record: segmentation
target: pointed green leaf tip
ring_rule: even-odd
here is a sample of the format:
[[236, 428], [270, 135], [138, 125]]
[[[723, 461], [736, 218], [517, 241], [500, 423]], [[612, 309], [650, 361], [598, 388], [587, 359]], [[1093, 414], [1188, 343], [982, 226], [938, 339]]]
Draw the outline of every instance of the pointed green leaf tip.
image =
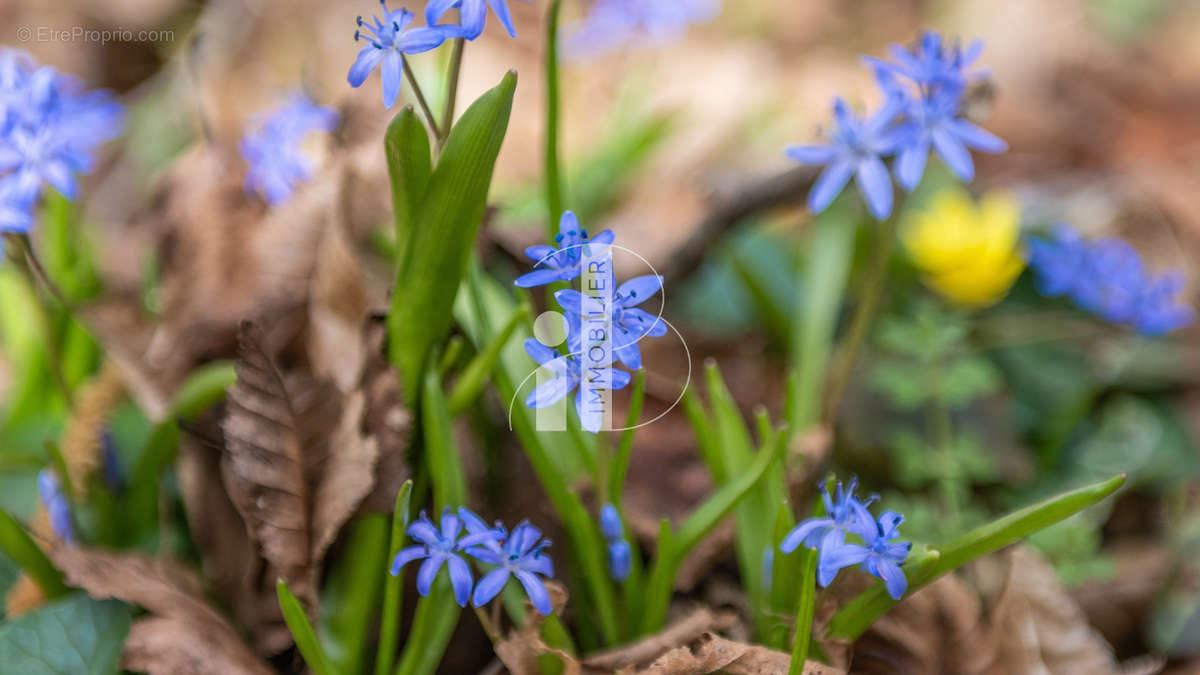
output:
[[[967, 533], [916, 562], [906, 572], [910, 582], [905, 598], [944, 574], [977, 558], [1000, 549], [1069, 517], [1111, 495], [1126, 482], [1126, 474], [1122, 473], [1107, 480], [1064, 493], [1037, 504], [1021, 509]], [[828, 636], [852, 640], [857, 638], [878, 618], [898, 602], [888, 596], [882, 584], [876, 584], [847, 603], [830, 622]]]
[[284, 579], [280, 578], [277, 581], [277, 597], [287, 625], [303, 658], [315, 675], [337, 675], [337, 671], [332, 666], [313, 629], [303, 608], [298, 600], [290, 591]]
[[[389, 316], [390, 358], [399, 369], [410, 398], [421, 390], [421, 376], [432, 346], [443, 338], [449, 327], [454, 298], [463, 278], [476, 234], [482, 221], [495, 163], [507, 130], [517, 79], [515, 72], [510, 71], [498, 86], [485, 93], [466, 110], [450, 134], [444, 150], [423, 191], [412, 196], [394, 197], [394, 203], [407, 204], [413, 216], [412, 227], [398, 272]], [[415, 189], [420, 180], [415, 180], [403, 190]]]

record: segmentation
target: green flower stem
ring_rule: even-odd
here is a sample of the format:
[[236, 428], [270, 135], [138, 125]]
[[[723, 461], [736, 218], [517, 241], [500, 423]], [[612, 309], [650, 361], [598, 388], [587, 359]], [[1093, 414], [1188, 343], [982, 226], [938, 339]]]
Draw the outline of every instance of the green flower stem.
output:
[[824, 419], [828, 425], [836, 421], [838, 409], [859, 354], [864, 344], [871, 325], [874, 320], [887, 278], [889, 266], [895, 246], [897, 226], [905, 202], [901, 195], [897, 200], [892, 213], [878, 228], [875, 239], [875, 253], [864, 283], [863, 291], [855, 308], [848, 333], [833, 364]]
[[[402, 55], [402, 66], [407, 79], [433, 135], [438, 141], [439, 148], [444, 141], [443, 133], [433, 114], [421, 87], [415, 77], [411, 65], [408, 61], [406, 56]], [[445, 133], [445, 137], [448, 137], [448, 129]]]
[[465, 42], [465, 38], [455, 38], [449, 68], [449, 74], [445, 102], [440, 129], [441, 133], [437, 137], [437, 147], [439, 152], [443, 147], [453, 125]]
[[564, 207], [563, 184], [559, 154], [559, 127], [561, 111], [561, 81], [559, 69], [558, 42], [559, 18], [562, 0], [553, 0], [550, 4], [547, 23], [545, 76], [546, 80], [546, 123], [544, 156], [546, 203], [548, 213], [547, 228], [548, 240], [553, 241], [557, 231], [558, 221]]
[[[5, 238], [10, 247], [17, 251], [16, 262], [34, 288], [39, 286], [69, 313], [73, 313], [73, 307], [56, 283], [51, 279], [35, 253], [29, 236], [25, 234], [18, 235], [6, 234]], [[40, 316], [36, 317], [35, 321], [42, 330], [47, 359], [54, 382], [68, 407], [72, 406], [73, 396], [72, 391], [62, 367], [62, 349], [52, 319], [45, 306], [39, 303]]]

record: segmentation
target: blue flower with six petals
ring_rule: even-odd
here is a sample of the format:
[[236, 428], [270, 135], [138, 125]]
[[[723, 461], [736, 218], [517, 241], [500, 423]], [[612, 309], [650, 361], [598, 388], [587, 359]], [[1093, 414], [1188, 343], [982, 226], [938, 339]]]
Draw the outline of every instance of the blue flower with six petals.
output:
[[553, 562], [544, 552], [551, 542], [542, 539], [541, 531], [527, 521], [523, 521], [514, 528], [500, 548], [476, 546], [468, 552], [478, 560], [497, 567], [480, 579], [473, 592], [472, 602], [477, 607], [485, 605], [497, 596], [512, 576], [516, 577], [524, 589], [533, 606], [541, 615], [548, 616], [552, 610], [550, 598], [541, 577], [553, 577]]
[[449, 36], [446, 29], [428, 26], [408, 28], [414, 18], [413, 14], [405, 9], [389, 11], [386, 6], [386, 0], [380, 0], [384, 17], [382, 21], [377, 17], [373, 17], [373, 24], [358, 17], [359, 30], [355, 30], [355, 40], [365, 39], [369, 44], [361, 49], [348, 74], [348, 82], [355, 88], [361, 86], [374, 68], [380, 64], [384, 106], [390, 109], [394, 104], [401, 88], [403, 73], [403, 55], [422, 53], [440, 46]]
[[416, 586], [420, 595], [427, 596], [437, 575], [443, 564], [447, 567], [455, 598], [459, 605], [465, 607], [472, 593], [473, 579], [469, 566], [460, 554], [471, 548], [479, 547], [496, 538], [496, 532], [492, 530], [470, 533], [463, 537], [463, 520], [447, 507], [441, 516], [440, 531], [422, 511], [418, 520], [410, 525], [407, 534], [420, 544], [399, 550], [392, 563], [391, 574], [396, 577], [407, 563], [421, 559], [425, 560], [418, 571]]
[[[585, 429], [594, 433], [598, 432], [598, 428], [593, 428], [592, 420], [595, 416], [583, 414], [582, 365], [579, 359], [571, 355], [565, 356], [546, 346], [534, 338], [527, 338], [524, 344], [526, 351], [534, 361], [554, 374], [554, 378], [538, 385], [526, 398], [525, 405], [530, 408], [538, 409], [550, 406], [564, 398], [573, 391], [576, 391], [575, 406]], [[589, 385], [598, 389], [621, 390], [630, 383], [631, 377], [628, 372], [613, 367], [605, 367], [589, 374]]]
[[[636, 306], [652, 296], [662, 288], [663, 278], [658, 275], [646, 275], [628, 280], [616, 289], [608, 315], [614, 330], [614, 354], [626, 367], [636, 370], [643, 366], [638, 342], [644, 337], [661, 337], [667, 333], [667, 325], [662, 319]], [[573, 353], [578, 353], [582, 350], [581, 330], [584, 316], [600, 316], [604, 311], [603, 302], [573, 289], [563, 289], [555, 292], [555, 298], [567, 316], [569, 331], [568, 348]]]
[[608, 229], [590, 237], [585, 229], [581, 228], [576, 215], [571, 211], [565, 211], [560, 218], [559, 234], [555, 238], [556, 246], [540, 245], [527, 248], [524, 254], [540, 268], [516, 278], [515, 285], [524, 288], [536, 287], [560, 281], [570, 281], [580, 276], [582, 263], [585, 253], [597, 253], [584, 247], [594, 246], [606, 247], [612, 244], [615, 235]]

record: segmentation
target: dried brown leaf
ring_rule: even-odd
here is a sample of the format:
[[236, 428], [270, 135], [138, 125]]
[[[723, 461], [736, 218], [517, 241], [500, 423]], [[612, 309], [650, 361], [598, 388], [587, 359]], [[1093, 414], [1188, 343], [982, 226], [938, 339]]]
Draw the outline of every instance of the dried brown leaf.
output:
[[331, 439], [332, 454], [323, 471], [314, 496], [312, 518], [312, 561], [320, 561], [342, 527], [373, 487], [375, 466], [378, 452], [376, 439], [361, 434], [360, 425], [365, 407], [365, 395], [359, 390], [346, 398], [341, 420]]
[[1117, 674], [1121, 672], [1116, 663], [1111, 646], [1091, 627], [1079, 606], [1064, 590], [1052, 566], [1030, 549], [1018, 546], [1007, 555], [1008, 573], [992, 612], [992, 624], [999, 641], [999, 649], [1005, 672], [1061, 674], [1086, 673], [1093, 675]]
[[[787, 672], [790, 664], [790, 655], [761, 646], [741, 643], [729, 640], [707, 631], [685, 646], [670, 650], [645, 669], [639, 672], [648, 675], [703, 675], [720, 671], [732, 675], [781, 675]], [[844, 671], [808, 660], [803, 671], [805, 675], [844, 675]]]
[[[565, 675], [579, 675], [582, 671], [580, 664], [574, 657], [564, 651], [546, 645], [540, 635], [545, 618], [535, 611], [527, 604], [527, 621], [521, 629], [512, 631], [508, 637], [495, 646], [497, 656], [513, 675], [538, 675], [542, 672], [538, 662], [538, 656], [549, 655], [557, 656], [563, 666]], [[547, 582], [546, 586], [550, 597], [553, 612], [559, 614], [567, 603], [568, 597], [565, 587], [555, 582]]]
[[237, 381], [228, 391], [228, 413], [222, 424], [226, 446], [222, 464], [222, 473], [227, 491], [242, 517], [249, 533], [274, 574], [287, 580], [294, 593], [310, 609], [315, 608], [316, 593], [315, 576], [310, 565], [309, 488], [302, 424], [309, 421], [298, 393], [289, 390], [283, 376], [266, 350], [264, 335], [255, 325], [245, 322], [239, 334], [239, 358], [236, 364]]
[[141, 554], [111, 553], [59, 544], [48, 551], [51, 559], [70, 585], [82, 588], [96, 599], [114, 598], [140, 606], [156, 616], [135, 621], [126, 642], [121, 664], [123, 668], [159, 675], [269, 675], [272, 671], [253, 655], [226, 620], [201, 599], [198, 591], [199, 581], [188, 571], [176, 566], [153, 560]]
[[715, 613], [704, 607], [700, 607], [682, 619], [670, 625], [660, 633], [626, 646], [589, 656], [584, 662], [587, 667], [609, 672], [630, 666], [637, 666], [649, 663], [666, 652], [694, 640], [704, 633], [728, 629], [737, 619], [736, 615], [731, 613]]

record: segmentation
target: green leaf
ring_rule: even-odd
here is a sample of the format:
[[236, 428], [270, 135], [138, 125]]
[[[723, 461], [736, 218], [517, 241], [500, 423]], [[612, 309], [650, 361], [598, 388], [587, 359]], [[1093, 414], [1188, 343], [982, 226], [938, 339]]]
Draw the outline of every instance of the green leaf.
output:
[[385, 153], [390, 180], [395, 221], [394, 255], [398, 265], [406, 262], [405, 255], [416, 227], [416, 220], [422, 200], [430, 181], [433, 171], [429, 138], [421, 121], [410, 105], [402, 109], [389, 125], [385, 135]]
[[306, 663], [316, 675], [335, 675], [336, 671], [331, 664], [318, 639], [300, 603], [290, 591], [284, 579], [280, 578], [277, 582], [277, 596], [285, 621], [295, 640], [297, 646]]
[[[503, 402], [512, 401], [511, 423], [543, 489], [563, 524], [591, 600], [595, 607], [595, 617], [609, 643], [615, 643], [619, 636], [615, 592], [608, 573], [605, 543], [597, 524], [578, 495], [570, 489], [572, 475], [568, 459], [560, 454], [571, 443], [564, 432], [540, 432], [535, 427], [533, 412], [515, 399], [517, 382], [536, 367], [520, 343], [529, 333], [523, 327], [518, 340], [510, 340], [503, 350], [500, 365], [493, 374], [493, 381]], [[468, 293], [456, 309], [458, 320], [477, 347], [487, 343], [499, 329], [500, 317], [508, 316], [517, 307], [508, 290], [481, 272], [474, 264], [468, 278]]]
[[461, 611], [454, 599], [447, 572], [442, 572], [438, 575], [428, 596], [418, 601], [410, 635], [396, 670], [396, 675], [433, 675], [442, 659], [460, 615]]
[[439, 512], [444, 508], [456, 508], [466, 503], [466, 485], [456, 445], [453, 439], [450, 416], [437, 374], [431, 370], [426, 373], [421, 410], [424, 433], [425, 455], [428, 462], [433, 486], [435, 510]]
[[621, 509], [624, 485], [632, 452], [633, 443], [644, 402], [645, 394], [645, 372], [642, 368], [633, 375], [632, 390], [625, 428], [622, 432], [615, 457], [609, 476], [609, 502]]
[[110, 675], [118, 672], [117, 663], [131, 623], [131, 610], [126, 604], [113, 600], [97, 601], [81, 593], [69, 595], [0, 626], [0, 663], [4, 672], [25, 675]]
[[500, 332], [493, 336], [485, 346], [466, 367], [455, 383], [447, 403], [452, 417], [462, 413], [480, 394], [497, 363], [504, 348], [518, 327], [525, 321], [529, 314], [528, 306], [522, 305], [517, 308]]
[[338, 671], [345, 673], [361, 673], [368, 629], [376, 611], [384, 579], [388, 541], [388, 519], [383, 514], [367, 514], [351, 524], [348, 541], [321, 590], [320, 614], [318, 620], [322, 644], [330, 661]]
[[[380, 633], [380, 637], [375, 666], [375, 675], [386, 675], [391, 669], [395, 657], [403, 595], [402, 576], [389, 574], [385, 581], [384, 597]], [[411, 496], [413, 485], [411, 478], [402, 485], [396, 496], [391, 526], [389, 547], [385, 565], [390, 566], [392, 561], [403, 546], [411, 508]]]
[[399, 269], [388, 320], [390, 359], [399, 369], [407, 391], [412, 395], [418, 390], [427, 358], [434, 344], [442, 340], [450, 324], [454, 300], [471, 254], [475, 237], [483, 218], [495, 162], [506, 133], [517, 79], [515, 72], [509, 72], [499, 85], [483, 95], [469, 107], [451, 133], [443, 153], [423, 195], [403, 263]]
[[56, 598], [66, 593], [68, 589], [63, 582], [61, 574], [53, 565], [20, 524], [5, 511], [0, 511], [0, 548], [32, 578], [47, 597]]
[[[934, 550], [906, 570], [909, 584], [906, 597], [946, 573], [974, 559], [1000, 549], [1066, 518], [1109, 496], [1125, 483], [1127, 477], [1122, 474], [1107, 480], [1069, 492], [1017, 511], [965, 534], [938, 550]], [[882, 583], [878, 583], [857, 596], [842, 608], [833, 618], [829, 626], [828, 637], [853, 640], [860, 636], [874, 621], [897, 603], [888, 596]]]
[[[665, 620], [675, 577], [679, 566], [690, 552], [732, 511], [750, 494], [773, 463], [782, 457], [788, 436], [782, 428], [775, 436], [773, 445], [760, 450], [748, 468], [720, 488], [689, 516], [677, 533], [672, 534], [667, 522], [663, 521], [656, 558], [647, 590], [647, 599], [641, 628], [643, 633], [650, 633], [661, 628]], [[763, 566], [759, 563], [757, 573], [761, 577]], [[760, 557], [764, 549], [760, 547], [757, 552]]]

